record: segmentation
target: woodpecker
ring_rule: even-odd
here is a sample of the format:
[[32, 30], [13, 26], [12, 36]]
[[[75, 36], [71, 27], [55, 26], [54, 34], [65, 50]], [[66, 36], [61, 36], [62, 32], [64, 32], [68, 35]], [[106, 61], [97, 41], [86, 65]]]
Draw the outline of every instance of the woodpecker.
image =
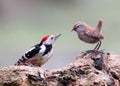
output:
[[61, 37], [61, 34], [57, 34], [59, 35], [48, 35], [42, 38], [39, 44], [37, 44], [30, 49], [23, 55], [22, 56], [17, 62], [15, 65], [18, 66], [22, 65], [29, 66], [35, 66], [40, 67], [46, 62], [50, 59], [53, 54], [53, 49], [52, 45], [56, 40], [60, 35]]
[[98, 24], [96, 28], [91, 27], [84, 22], [77, 22], [73, 27], [72, 31], [75, 31], [77, 34], [80, 40], [84, 41], [84, 42], [93, 44], [94, 43], [98, 43], [93, 50], [94, 50], [98, 51], [101, 45], [101, 40], [104, 39], [104, 36], [101, 32], [102, 27], [103, 23], [103, 21], [101, 18], [98, 22]]

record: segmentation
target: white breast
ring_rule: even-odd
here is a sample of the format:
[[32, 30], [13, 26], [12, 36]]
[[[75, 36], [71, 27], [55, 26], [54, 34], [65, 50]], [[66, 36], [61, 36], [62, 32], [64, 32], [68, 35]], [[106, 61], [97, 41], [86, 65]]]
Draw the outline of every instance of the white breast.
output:
[[37, 54], [33, 57], [29, 59], [30, 62], [36, 64], [34, 65], [40, 64], [38, 65], [42, 65], [46, 62], [51, 58], [53, 54], [53, 50], [52, 50], [45, 55], [43, 55], [46, 49], [47, 48], [43, 45], [42, 47], [41, 45], [41, 49], [38, 54]]

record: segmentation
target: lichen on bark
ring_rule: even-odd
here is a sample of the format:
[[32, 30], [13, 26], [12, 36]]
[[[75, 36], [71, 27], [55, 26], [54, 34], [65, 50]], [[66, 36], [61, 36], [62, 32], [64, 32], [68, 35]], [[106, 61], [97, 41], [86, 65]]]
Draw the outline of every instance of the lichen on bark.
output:
[[84, 52], [79, 55], [76, 59], [65, 67], [61, 69], [45, 70], [39, 67], [20, 66], [11, 66], [0, 69], [0, 86], [2, 85], [5, 86], [119, 86], [120, 76], [120, 55], [117, 55], [113, 53], [105, 53], [101, 51], [94, 52], [90, 51], [91, 52]]

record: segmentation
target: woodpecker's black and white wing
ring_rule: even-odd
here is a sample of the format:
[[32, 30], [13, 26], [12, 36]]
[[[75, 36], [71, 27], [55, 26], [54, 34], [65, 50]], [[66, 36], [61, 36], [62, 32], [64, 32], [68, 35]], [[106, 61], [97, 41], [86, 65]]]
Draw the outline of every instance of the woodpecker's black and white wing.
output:
[[34, 55], [35, 57], [38, 53], [40, 57], [41, 56], [43, 55], [45, 50], [44, 46], [40, 46], [39, 44], [34, 46], [26, 52], [17, 62], [15, 65], [23, 65], [25, 61], [29, 59], [34, 58]]
[[38, 54], [41, 49], [39, 46], [35, 46], [33, 47], [25, 53], [25, 57], [30, 58], [31, 58], [37, 54]]

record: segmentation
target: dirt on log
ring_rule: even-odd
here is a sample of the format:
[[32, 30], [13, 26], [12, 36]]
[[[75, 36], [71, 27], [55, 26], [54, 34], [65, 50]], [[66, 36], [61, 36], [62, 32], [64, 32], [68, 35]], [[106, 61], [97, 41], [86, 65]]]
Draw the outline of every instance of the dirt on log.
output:
[[76, 59], [76, 60], [69, 64], [65, 67], [61, 69], [48, 70], [44, 70], [38, 67], [19, 66], [11, 66], [0, 69], [0, 86], [120, 86], [120, 55], [117, 55], [113, 53], [106, 53], [99, 51], [95, 52], [91, 51], [87, 52], [84, 52], [79, 55]]

